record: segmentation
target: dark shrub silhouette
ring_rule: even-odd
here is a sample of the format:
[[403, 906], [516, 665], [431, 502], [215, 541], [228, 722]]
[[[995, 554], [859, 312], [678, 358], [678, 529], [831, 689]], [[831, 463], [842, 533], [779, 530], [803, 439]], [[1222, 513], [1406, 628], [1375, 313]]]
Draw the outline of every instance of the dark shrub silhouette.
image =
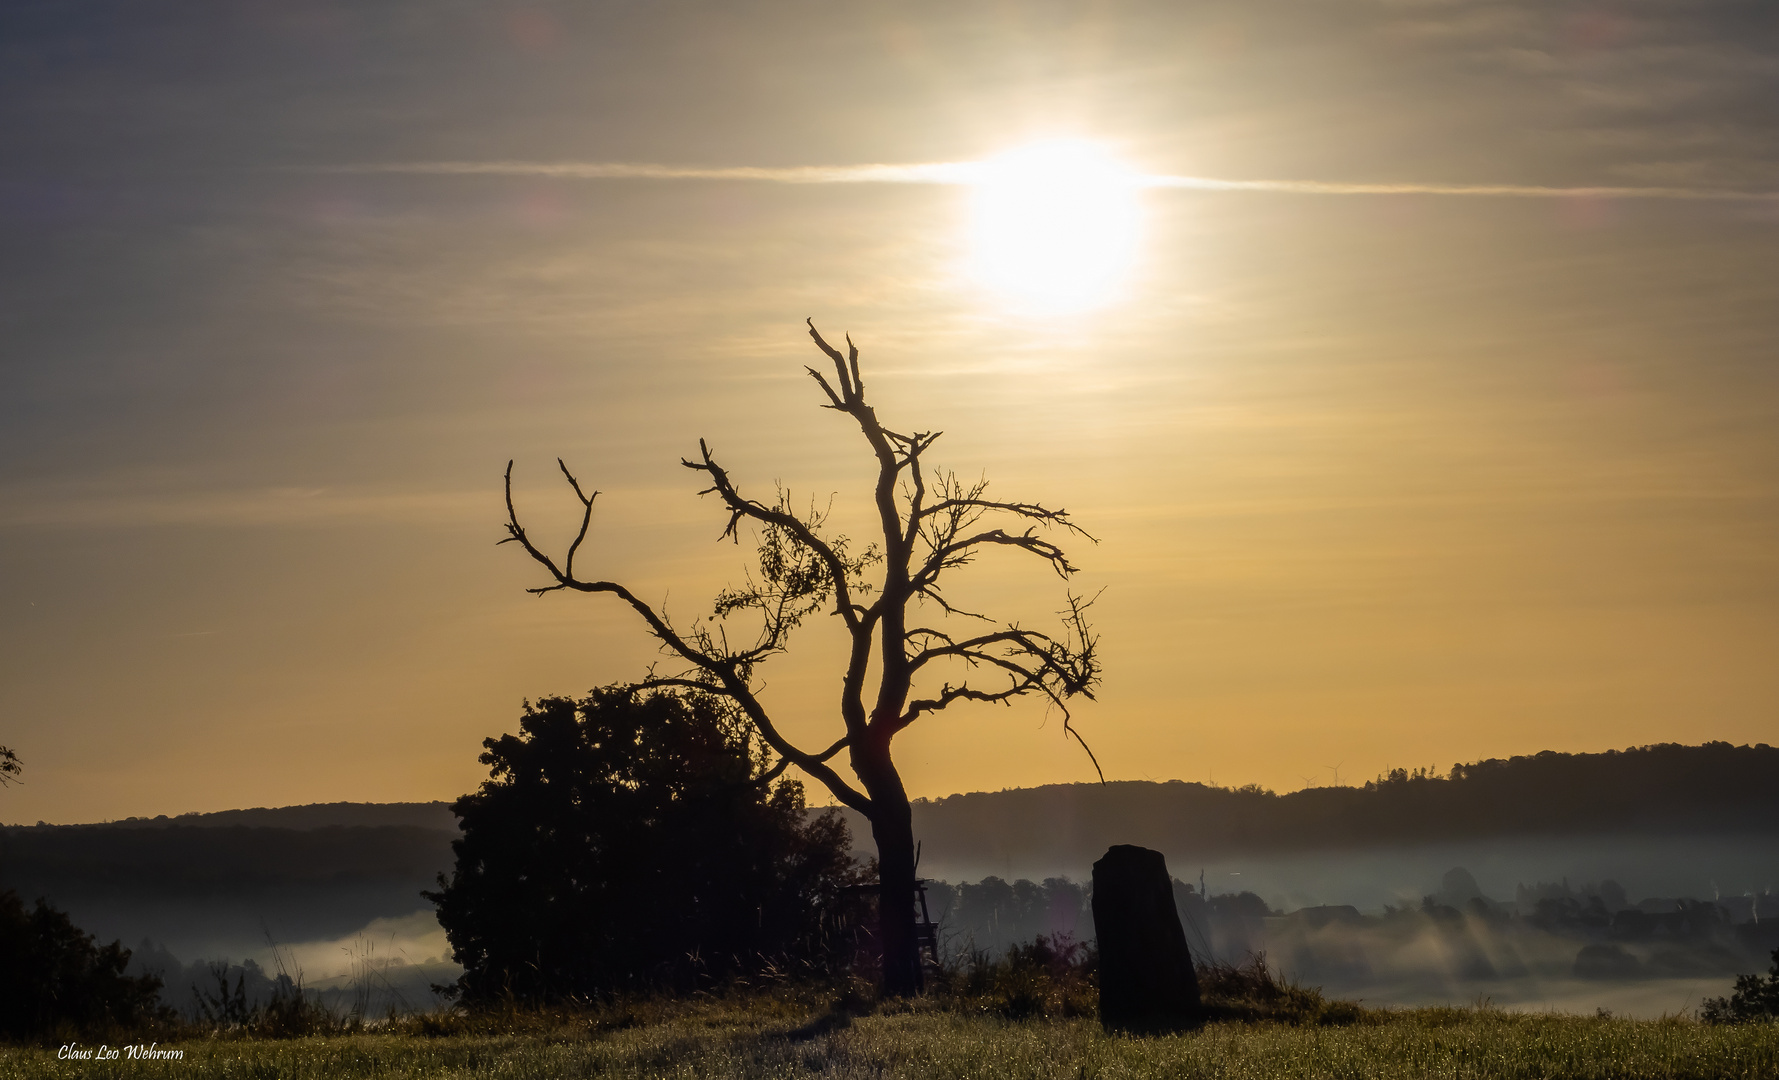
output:
[[1263, 951], [1251, 954], [1240, 964], [1213, 960], [1199, 962], [1198, 973], [1204, 1008], [1209, 1018], [1250, 1022], [1279, 1022], [1297, 1026], [1341, 1026], [1365, 1021], [1367, 1014], [1357, 1003], [1326, 998], [1320, 988], [1303, 986], [1278, 976], [1271, 968]]
[[126, 976], [124, 972], [132, 953], [118, 942], [100, 947], [94, 938], [74, 925], [67, 915], [39, 898], [29, 910], [15, 892], [0, 892], [0, 1038], [31, 1039], [65, 1033], [93, 1033], [135, 1029], [172, 1020], [171, 1014], [159, 1003], [160, 980], [153, 976]]
[[431, 898], [465, 973], [457, 988], [469, 1004], [505, 998], [551, 1001], [628, 989], [673, 989], [770, 965], [825, 965], [842, 950], [835, 921], [840, 888], [856, 878], [846, 826], [835, 813], [806, 818], [802, 787], [789, 779], [770, 786], [763, 749], [746, 724], [715, 696], [662, 692], [643, 695], [608, 687], [580, 701], [554, 696], [526, 706], [519, 734], [484, 740], [491, 778], [452, 806], [462, 823], [454, 873]]
[[1092, 1016], [1098, 1004], [1097, 982], [1098, 953], [1092, 946], [1075, 940], [1066, 934], [1039, 935], [1028, 941], [1013, 943], [999, 958], [980, 948], [950, 955], [939, 968], [931, 989], [958, 1011], [1002, 1016], [1007, 1018]]
[[1734, 990], [1731, 997], [1707, 999], [1701, 1010], [1701, 1018], [1707, 1022], [1716, 1024], [1779, 1021], [1779, 948], [1772, 952], [1773, 963], [1768, 976], [1764, 977], [1752, 974], [1737, 976]]

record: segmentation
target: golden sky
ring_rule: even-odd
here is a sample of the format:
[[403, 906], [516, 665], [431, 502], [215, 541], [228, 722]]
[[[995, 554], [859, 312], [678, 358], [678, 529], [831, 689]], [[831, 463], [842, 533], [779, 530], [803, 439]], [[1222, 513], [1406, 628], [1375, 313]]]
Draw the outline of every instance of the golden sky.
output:
[[[0, 791], [0, 821], [72, 821], [314, 801], [451, 799], [477, 783], [480, 739], [514, 727], [521, 700], [639, 676], [655, 654], [634, 618], [605, 598], [524, 595], [540, 579], [501, 535], [500, 472], [515, 457], [521, 508], [565, 543], [576, 507], [553, 473], [558, 454], [603, 493], [583, 563], [690, 619], [745, 563], [679, 459], [707, 437], [738, 481], [765, 497], [778, 480], [858, 523], [870, 466], [857, 432], [818, 406], [802, 319], [858, 342], [870, 392], [891, 427], [946, 431], [933, 458], [1010, 496], [1064, 506], [1101, 541], [1074, 548], [1103, 633], [1104, 692], [1075, 716], [1110, 777], [1255, 782], [1282, 790], [1482, 757], [1675, 741], [1772, 741], [1779, 698], [1779, 202], [1779, 89], [1772, 5], [1413, 2], [1028, 3], [328, 4], [65, 4], [0, 14], [0, 741], [24, 758], [25, 784]], [[922, 795], [1093, 779], [1092, 766], [1033, 704], [925, 719], [897, 742], [911, 792]], [[787, 727], [825, 744], [836, 732], [837, 640], [819, 624], [763, 673]], [[1038, 565], [986, 559], [951, 586], [965, 606], [1038, 622], [1060, 605], [1064, 587]], [[1231, 191], [1154, 177], [1303, 183]], [[1059, 228], [1088, 250], [1044, 247]]]

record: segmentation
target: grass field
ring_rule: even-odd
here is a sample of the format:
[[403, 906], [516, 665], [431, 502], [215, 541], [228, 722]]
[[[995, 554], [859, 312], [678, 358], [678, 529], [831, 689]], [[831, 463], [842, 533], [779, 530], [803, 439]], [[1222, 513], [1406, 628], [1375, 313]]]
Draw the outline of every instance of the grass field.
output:
[[402, 1032], [279, 1040], [218, 1037], [181, 1042], [182, 1061], [58, 1061], [56, 1047], [0, 1049], [0, 1079], [139, 1077], [322, 1080], [358, 1078], [710, 1077], [979, 1078], [983, 1080], [1119, 1078], [1573, 1078], [1759, 1078], [1779, 1078], [1779, 1024], [1709, 1027], [1687, 1019], [1651, 1021], [1443, 1009], [1370, 1013], [1361, 1023], [1338, 1027], [1219, 1023], [1192, 1034], [1144, 1039], [1105, 1036], [1090, 1019], [1007, 1020], [934, 1010], [882, 1011], [859, 1017], [811, 1010], [808, 1001], [755, 999], [519, 1024], [525, 1030], [503, 1030], [497, 1021], [472, 1031], [427, 1035], [415, 1027]]

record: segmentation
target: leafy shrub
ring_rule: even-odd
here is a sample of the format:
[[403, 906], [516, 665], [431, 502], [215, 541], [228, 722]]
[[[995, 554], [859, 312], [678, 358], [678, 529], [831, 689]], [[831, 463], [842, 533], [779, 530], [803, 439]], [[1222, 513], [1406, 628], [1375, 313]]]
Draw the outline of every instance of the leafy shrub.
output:
[[983, 950], [972, 949], [959, 955], [936, 974], [933, 989], [943, 1004], [969, 1012], [979, 1012], [1011, 1018], [1092, 1016], [1098, 1008], [1097, 951], [1060, 933], [1053, 936], [1039, 935], [1027, 943], [1013, 945], [998, 960]]
[[837, 813], [806, 820], [802, 786], [791, 780], [770, 784], [765, 749], [733, 709], [708, 694], [636, 693], [607, 687], [582, 700], [550, 697], [526, 706], [518, 734], [484, 740], [491, 778], [452, 805], [462, 824], [453, 874], [430, 894], [464, 973], [456, 988], [465, 1003], [481, 1007], [507, 1000], [557, 1002], [625, 991], [688, 988], [763, 970], [820, 970], [841, 951], [839, 891], [857, 878], [847, 829]]
[[1250, 954], [1247, 960], [1240, 965], [1222, 961], [1200, 961], [1197, 967], [1202, 1000], [1209, 1020], [1272, 1021], [1298, 1026], [1332, 1026], [1356, 1023], [1366, 1018], [1365, 1011], [1355, 1003], [1327, 999], [1319, 988], [1305, 987], [1278, 977], [1268, 965], [1264, 952]]
[[38, 899], [29, 910], [13, 890], [0, 893], [0, 1038], [31, 1039], [66, 1034], [93, 1034], [149, 1028], [171, 1023], [173, 1016], [159, 1001], [160, 980], [153, 976], [125, 976], [131, 953], [118, 942], [99, 947], [93, 936], [76, 927], [65, 913]]
[[1737, 976], [1734, 991], [1730, 997], [1708, 999], [1701, 1008], [1700, 1016], [1706, 1023], [1721, 1024], [1760, 1022], [1771, 1022], [1779, 1019], [1779, 948], [1772, 952], [1773, 965], [1766, 978], [1755, 974]]

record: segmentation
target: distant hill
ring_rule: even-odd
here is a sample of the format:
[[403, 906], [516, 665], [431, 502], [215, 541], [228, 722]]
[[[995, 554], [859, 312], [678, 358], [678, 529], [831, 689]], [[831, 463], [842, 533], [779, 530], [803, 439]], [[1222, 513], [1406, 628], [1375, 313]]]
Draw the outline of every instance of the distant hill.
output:
[[69, 911], [81, 926], [104, 937], [120, 936], [132, 944], [146, 936], [172, 945], [182, 956], [239, 955], [271, 938], [285, 942], [322, 939], [353, 933], [376, 918], [396, 918], [431, 907], [419, 894], [436, 886], [436, 875], [452, 867], [451, 843], [459, 831], [447, 802], [373, 804], [338, 802], [122, 820], [95, 824], [0, 827], [0, 888], [13, 888], [28, 900], [41, 896]]
[[120, 936], [132, 945], [145, 936], [170, 944], [182, 957], [240, 954], [268, 937], [285, 942], [326, 939], [353, 933], [375, 918], [397, 918], [430, 906], [419, 894], [452, 865], [451, 832], [408, 825], [295, 828], [172, 825], [160, 829], [91, 825], [0, 829], [0, 888], [14, 888], [27, 900], [42, 896], [68, 911], [82, 927], [105, 938]]
[[[362, 803], [344, 802], [320, 803], [274, 808], [250, 808], [207, 813], [190, 813], [173, 816], [162, 815], [152, 818], [134, 817], [82, 827], [139, 828], [195, 827], [200, 828], [244, 827], [307, 830], [334, 827], [407, 827], [443, 830], [455, 833], [458, 827], [448, 801], [404, 803]], [[36, 826], [11, 826], [6, 828], [64, 828], [71, 827], [40, 824]]]
[[[1455, 766], [1448, 777], [1399, 771], [1359, 787], [1320, 787], [1281, 795], [1253, 786], [1234, 790], [1178, 781], [1055, 785], [916, 801], [913, 824], [927, 856], [947, 866], [1054, 862], [1084, 868], [1114, 843], [1133, 843], [1183, 855], [1283, 853], [1508, 838], [1602, 834], [1779, 834], [1779, 749], [1763, 744], [1752, 747], [1712, 742], [1701, 746], [1666, 744], [1595, 754], [1545, 753]], [[858, 846], [868, 847], [870, 831], [861, 816], [846, 810]]]
[[[1779, 838], [1779, 748], [1712, 743], [1701, 746], [1660, 745], [1599, 754], [1548, 753], [1458, 766], [1446, 777], [1398, 772], [1360, 787], [1317, 788], [1281, 795], [1255, 787], [1228, 789], [1176, 781], [1057, 785], [916, 801], [913, 818], [926, 866], [965, 881], [1012, 866], [1053, 865], [1080, 874], [1113, 843], [1136, 843], [1180, 856], [1341, 851], [1494, 839], [1598, 836], [1763, 837], [1754, 850], [1773, 851]], [[211, 955], [271, 936], [288, 942], [348, 934], [375, 918], [401, 916], [429, 906], [418, 894], [451, 866], [456, 823], [445, 802], [390, 804], [331, 803], [83, 825], [0, 828], [0, 886], [59, 903], [89, 930], [135, 942], [145, 934], [172, 943], [182, 956]], [[847, 811], [857, 848], [870, 851], [870, 829], [857, 815]]]

